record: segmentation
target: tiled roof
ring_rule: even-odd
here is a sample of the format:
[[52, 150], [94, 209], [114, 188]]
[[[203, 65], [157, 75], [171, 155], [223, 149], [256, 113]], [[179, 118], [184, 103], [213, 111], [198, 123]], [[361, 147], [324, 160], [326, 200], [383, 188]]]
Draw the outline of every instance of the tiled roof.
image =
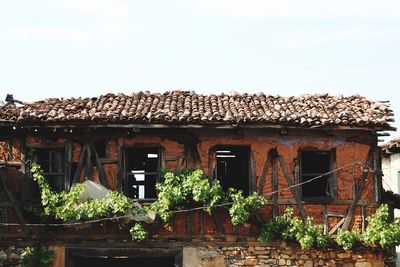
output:
[[136, 92], [130, 95], [120, 94], [108, 94], [97, 97], [89, 98], [48, 99], [19, 106], [8, 104], [0, 107], [0, 122], [15, 122], [21, 124], [35, 124], [39, 123], [52, 124], [68, 124], [91, 123], [95, 124], [112, 123], [132, 123], [149, 124], [158, 123], [175, 125], [180, 124], [198, 124], [207, 125], [214, 124], [241, 125], [245, 124], [272, 125], [287, 125], [307, 127], [318, 126], [342, 126], [367, 127], [385, 129], [391, 129], [389, 123], [392, 119], [393, 114], [386, 103], [369, 101], [364, 97], [358, 95], [349, 97], [325, 95], [305, 95], [297, 97], [288, 97], [259, 94], [216, 94], [204, 95], [189, 91], [173, 91], [162, 93]]
[[399, 136], [395, 138], [386, 143], [382, 144], [381, 147], [382, 151], [387, 154], [391, 154], [393, 152], [399, 153], [400, 143], [400, 136]]

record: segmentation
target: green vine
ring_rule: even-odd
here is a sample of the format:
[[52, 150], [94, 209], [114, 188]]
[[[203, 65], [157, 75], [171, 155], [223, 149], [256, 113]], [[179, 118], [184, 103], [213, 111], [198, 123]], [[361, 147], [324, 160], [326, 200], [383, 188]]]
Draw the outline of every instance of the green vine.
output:
[[99, 199], [89, 199], [83, 202], [80, 201], [80, 197], [85, 189], [85, 185], [79, 184], [71, 188], [70, 192], [62, 192], [58, 193], [52, 191], [49, 184], [45, 178], [43, 171], [37, 163], [33, 163], [31, 170], [34, 180], [38, 183], [41, 194], [41, 203], [44, 208], [44, 212], [46, 216], [51, 216], [64, 222], [75, 222], [93, 220], [115, 216], [119, 216], [136, 214], [140, 214], [146, 211], [133, 206], [133, 200], [120, 193], [112, 191], [108, 192], [105, 198]]
[[349, 250], [355, 247], [358, 242], [360, 242], [361, 236], [360, 231], [357, 229], [356, 229], [352, 231], [339, 229], [338, 232], [336, 239], [337, 244], [345, 250]]
[[148, 231], [147, 231], [141, 223], [135, 223], [133, 227], [130, 230], [130, 234], [133, 241], [137, 241], [139, 242], [147, 239], [149, 235]]
[[175, 211], [183, 209], [187, 209], [199, 207], [205, 207], [209, 213], [217, 207], [229, 208], [229, 213], [231, 217], [231, 222], [235, 225], [244, 223], [248, 221], [251, 215], [256, 213], [259, 208], [267, 203], [267, 199], [259, 196], [255, 193], [247, 197], [243, 196], [242, 191], [230, 188], [227, 192], [223, 190], [218, 180], [210, 182], [206, 179], [202, 170], [186, 170], [175, 174], [171, 172], [165, 173], [163, 182], [156, 185], [159, 192], [157, 201], [153, 203], [151, 208], [158, 213], [164, 222], [168, 222]]
[[269, 242], [275, 239], [281, 239], [289, 241], [297, 241], [300, 245], [302, 249], [308, 249], [316, 247], [319, 248], [326, 248], [331, 244], [332, 240], [331, 236], [323, 234], [323, 225], [314, 224], [313, 219], [308, 216], [305, 222], [293, 216], [293, 209], [288, 207], [283, 215], [277, 216], [270, 220], [265, 223], [262, 228], [259, 240], [263, 242]]
[[[247, 197], [243, 196], [242, 191], [230, 188], [226, 191], [223, 190], [218, 180], [211, 182], [206, 178], [201, 170], [186, 170], [175, 174], [167, 171], [164, 176], [164, 182], [156, 185], [159, 192], [157, 200], [150, 206], [150, 210], [155, 211], [166, 224], [170, 220], [175, 211], [196, 208], [204, 208], [210, 213], [218, 207], [227, 208], [233, 225], [244, 224], [263, 206], [267, 204], [267, 199], [254, 193]], [[46, 216], [51, 216], [64, 222], [74, 222], [92, 220], [108, 217], [147, 213], [144, 209], [135, 207], [131, 199], [118, 192], [109, 192], [104, 199], [90, 199], [81, 203], [80, 197], [85, 189], [84, 185], [79, 184], [71, 188], [70, 192], [53, 192], [43, 175], [43, 171], [38, 164], [33, 163], [31, 169], [34, 180], [38, 183], [41, 193], [41, 202]], [[289, 207], [283, 214], [265, 222], [262, 227], [259, 240], [263, 242], [268, 242], [275, 239], [281, 239], [298, 242], [303, 249], [318, 248], [324, 248], [333, 244], [331, 235], [323, 235], [323, 225], [314, 224], [313, 218], [308, 217], [304, 222], [293, 216], [293, 210]], [[400, 244], [400, 219], [396, 219], [393, 223], [388, 221], [389, 210], [387, 205], [381, 205], [374, 215], [367, 217], [368, 225], [366, 231], [360, 235], [359, 230], [347, 231], [339, 230], [336, 240], [336, 244], [346, 250], [352, 249], [358, 243], [371, 247], [379, 247], [383, 249], [389, 249]], [[135, 223], [130, 230], [130, 234], [133, 241], [141, 241], [147, 239], [149, 234], [144, 226], [140, 223]], [[28, 250], [26, 254], [33, 254], [34, 250]], [[37, 253], [43, 253], [40, 248]]]
[[21, 261], [21, 266], [24, 267], [47, 267], [53, 262], [54, 254], [54, 250], [47, 248], [49, 247], [40, 246], [35, 248], [29, 247], [24, 248], [21, 255], [22, 263]]
[[[327, 247], [333, 245], [331, 236], [323, 234], [323, 229], [322, 225], [314, 224], [312, 218], [307, 218], [305, 222], [297, 218], [293, 217], [293, 209], [287, 208], [285, 213], [270, 220], [264, 223], [261, 232], [259, 240], [263, 242], [268, 242], [277, 239], [281, 239], [291, 241], [297, 241], [303, 249], [318, 248]], [[357, 228], [351, 231], [347, 230], [339, 230], [336, 239], [336, 244], [345, 250], [349, 250], [353, 248], [358, 244], [362, 244], [368, 247], [378, 247], [387, 250], [392, 248], [400, 244], [400, 219], [396, 218], [393, 222], [389, 222], [388, 217], [389, 213], [387, 204], [383, 204], [375, 211], [377, 212], [367, 218], [368, 224], [366, 230], [362, 234]]]

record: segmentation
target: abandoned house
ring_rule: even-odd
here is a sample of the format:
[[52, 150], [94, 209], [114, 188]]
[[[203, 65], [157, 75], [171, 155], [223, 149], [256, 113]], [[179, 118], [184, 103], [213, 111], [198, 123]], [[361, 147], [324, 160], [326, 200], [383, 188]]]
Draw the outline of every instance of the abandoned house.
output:
[[153, 229], [150, 239], [134, 243], [125, 229], [119, 229], [116, 221], [93, 222], [81, 228], [38, 224], [36, 219], [24, 209], [27, 203], [40, 203], [39, 187], [32, 179], [30, 168], [33, 151], [53, 191], [68, 191], [74, 183], [91, 180], [112, 190], [117, 190], [145, 205], [155, 200], [158, 193], [155, 184], [164, 182], [161, 173], [164, 167], [173, 172], [193, 168], [202, 169], [210, 181], [218, 179], [224, 189], [230, 187], [242, 190], [245, 195], [255, 192], [268, 197], [269, 203], [260, 209], [260, 218], [265, 221], [281, 213], [289, 206], [299, 218], [313, 217], [315, 222], [323, 225], [325, 233], [335, 234], [339, 228], [348, 229], [355, 227], [364, 230], [367, 216], [373, 214], [382, 197], [381, 162], [378, 138], [387, 130], [394, 130], [390, 124], [393, 115], [387, 102], [373, 102], [361, 96], [306, 95], [295, 97], [287, 97], [258, 94], [205, 95], [187, 91], [174, 91], [163, 93], [109, 94], [91, 98], [50, 99], [29, 103], [15, 101], [10, 95], [0, 111], [0, 266], [17, 265], [21, 248], [39, 243], [51, 246], [56, 250], [53, 266], [275, 266], [342, 266], [383, 266], [383, 255], [377, 252], [361, 251], [353, 256], [339, 251], [303, 251], [294, 245], [279, 242], [265, 244], [258, 241], [259, 226], [252, 224], [233, 226], [224, 211], [210, 214], [200, 209], [175, 214], [168, 228]]

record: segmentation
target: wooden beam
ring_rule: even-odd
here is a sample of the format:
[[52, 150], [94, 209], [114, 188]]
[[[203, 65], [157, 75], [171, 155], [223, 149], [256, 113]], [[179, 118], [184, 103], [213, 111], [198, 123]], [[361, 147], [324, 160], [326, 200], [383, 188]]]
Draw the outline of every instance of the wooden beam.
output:
[[181, 170], [181, 166], [183, 163], [184, 159], [184, 155], [182, 155], [181, 159], [180, 157], [177, 164], [175, 168], [175, 173], [177, 173]]
[[277, 192], [278, 188], [278, 180], [277, 171], [276, 158], [274, 157], [275, 158], [271, 158], [272, 168], [272, 191], [277, 193], [275, 193], [272, 194], [273, 206], [273, 216], [275, 217], [279, 215], [278, 196], [278, 192]]
[[83, 145], [80, 153], [80, 157], [75, 174], [73, 179], [72, 184], [73, 185], [77, 183], [78, 183], [79, 179], [82, 169], [83, 166], [85, 161], [86, 155], [87, 146]]
[[117, 173], [118, 179], [118, 190], [122, 191], [123, 189], [122, 183], [124, 180], [125, 179], [124, 174], [124, 149], [123, 147], [119, 147], [118, 150], [118, 175]]
[[346, 218], [342, 218], [328, 233], [328, 235], [331, 235], [336, 232], [341, 225], [343, 225], [343, 222], [344, 224]]
[[0, 184], [2, 187], [10, 203], [13, 208], [15, 215], [17, 219], [21, 225], [22, 230], [26, 233], [28, 233], [28, 229], [26, 225], [25, 220], [21, 211], [18, 205], [14, 195], [12, 192], [13, 191], [8, 190], [5, 180], [6, 180], [6, 176], [2, 170], [0, 170]]
[[300, 212], [302, 219], [305, 221], [307, 217], [306, 213], [303, 206], [302, 205], [301, 199], [296, 188], [294, 187], [293, 186], [293, 181], [292, 176], [285, 161], [281, 155], [277, 155], [280, 165], [284, 173], [284, 175], [286, 179], [291, 191], [293, 196], [296, 201], [296, 204]]
[[[359, 181], [356, 186], [355, 191], [355, 195], [351, 204], [350, 205], [349, 209], [342, 227], [342, 229], [346, 230], [348, 229], [356, 207], [356, 204], [360, 198], [362, 193], [365, 182], [369, 174], [369, 171], [365, 171], [367, 172], [363, 172]], [[373, 166], [374, 157], [375, 151], [376, 146], [371, 146], [368, 153], [367, 159], [365, 163], [368, 166]]]
[[10, 161], [0, 160], [0, 167], [22, 167], [23, 165], [23, 163], [18, 161]]
[[323, 233], [326, 235], [328, 232], [328, 218], [326, 204], [324, 204], [323, 207]]
[[107, 177], [102, 165], [96, 149], [93, 143], [90, 143], [89, 147], [93, 153], [96, 165], [97, 170], [99, 175], [99, 179], [102, 185], [104, 186], [108, 189], [110, 189], [110, 185], [109, 185]]
[[64, 188], [68, 190], [70, 189], [71, 182], [71, 178], [72, 158], [72, 141], [69, 137], [67, 140], [67, 142], [65, 148], [65, 163], [64, 182]]
[[93, 180], [92, 179], [93, 173], [93, 165], [92, 154], [92, 150], [89, 143], [85, 143], [86, 148], [87, 146], [86, 154], [85, 171], [85, 179]]
[[261, 176], [260, 177], [260, 178], [257, 189], [257, 194], [260, 195], [262, 194], [262, 191], [264, 187], [266, 181], [266, 177], [271, 164], [271, 158], [270, 153], [269, 151], [266, 159], [267, 160], [265, 160]]

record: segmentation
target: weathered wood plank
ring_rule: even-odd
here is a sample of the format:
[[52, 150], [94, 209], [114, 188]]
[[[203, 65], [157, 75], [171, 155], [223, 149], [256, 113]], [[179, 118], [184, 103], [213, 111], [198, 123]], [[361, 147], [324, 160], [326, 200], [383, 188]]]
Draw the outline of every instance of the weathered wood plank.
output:
[[7, 187], [5, 182], [6, 176], [2, 170], [0, 170], [0, 184], [2, 187], [10, 203], [13, 208], [15, 215], [17, 218], [17, 219], [21, 225], [22, 230], [26, 233], [28, 233], [28, 229], [26, 225], [25, 220], [21, 211], [18, 205], [14, 195]]
[[118, 150], [118, 175], [117, 173], [118, 179], [118, 190], [121, 191], [123, 190], [123, 186], [122, 182], [123, 182], [125, 178], [124, 177], [124, 151], [123, 147], [119, 147]]
[[86, 155], [87, 146], [83, 146], [81, 151], [80, 153], [80, 157], [75, 174], [73, 179], [72, 184], [73, 185], [79, 182], [80, 175], [85, 161]]
[[328, 221], [327, 208], [325, 203], [323, 206], [323, 231], [325, 235], [328, 233]]
[[[356, 204], [360, 198], [362, 193], [365, 182], [369, 174], [369, 171], [365, 172], [363, 172], [359, 181], [356, 186], [355, 191], [355, 195], [353, 200], [348, 210], [345, 220], [343, 224], [342, 229], [347, 230], [349, 226], [355, 210], [356, 206]], [[365, 163], [368, 166], [372, 166], [376, 149], [375, 146], [371, 146], [368, 153], [367, 159]]]
[[337, 231], [339, 227], [343, 224], [346, 218], [342, 218], [328, 233], [328, 235], [331, 235]]
[[107, 177], [97, 152], [96, 148], [93, 143], [90, 143], [89, 147], [93, 153], [96, 166], [99, 175], [99, 179], [102, 185], [106, 187], [108, 189], [110, 189], [110, 185], [109, 185]]
[[86, 154], [85, 171], [85, 179], [87, 179], [92, 180], [93, 174], [93, 168], [92, 151], [91, 146], [87, 143], [84, 145], [87, 147]]
[[266, 180], [267, 174], [271, 164], [271, 160], [270, 153], [268, 153], [268, 155], [264, 163], [262, 173], [260, 177], [259, 184], [258, 182], [257, 194], [260, 195], [262, 194], [262, 191], [264, 187]]
[[69, 189], [71, 182], [71, 177], [72, 159], [72, 141], [69, 137], [65, 148], [65, 162], [64, 181], [64, 188], [68, 190], [70, 190]]
[[278, 180], [277, 173], [276, 158], [271, 158], [272, 170], [272, 191], [276, 193], [274, 193], [272, 194], [273, 206], [273, 215], [274, 217], [279, 215], [278, 196], [277, 189], [278, 191]]
[[296, 201], [296, 204], [300, 212], [301, 216], [303, 220], [306, 220], [307, 216], [303, 206], [302, 203], [301, 199], [296, 188], [294, 187], [293, 186], [293, 180], [292, 176], [289, 171], [288, 167], [285, 161], [281, 155], [278, 155], [278, 160], [283, 171], [288, 184], [293, 195]]

